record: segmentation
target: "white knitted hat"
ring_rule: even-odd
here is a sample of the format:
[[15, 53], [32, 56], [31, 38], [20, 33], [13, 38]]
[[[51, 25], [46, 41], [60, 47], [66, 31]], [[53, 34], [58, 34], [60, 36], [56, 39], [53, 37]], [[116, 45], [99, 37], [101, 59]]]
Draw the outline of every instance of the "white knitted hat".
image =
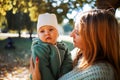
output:
[[57, 19], [55, 14], [45, 13], [44, 14], [40, 14], [38, 18], [37, 27], [37, 32], [40, 28], [41, 27], [47, 25], [49, 25], [55, 27], [57, 30], [58, 24]]

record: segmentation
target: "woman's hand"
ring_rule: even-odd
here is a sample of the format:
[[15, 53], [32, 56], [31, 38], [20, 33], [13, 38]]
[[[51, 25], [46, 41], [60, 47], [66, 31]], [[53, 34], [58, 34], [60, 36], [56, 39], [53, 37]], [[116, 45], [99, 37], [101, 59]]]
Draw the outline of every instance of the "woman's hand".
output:
[[31, 56], [30, 61], [30, 72], [32, 75], [32, 80], [41, 80], [41, 75], [39, 69], [39, 59], [40, 58], [36, 57], [36, 61], [34, 65], [33, 60]]

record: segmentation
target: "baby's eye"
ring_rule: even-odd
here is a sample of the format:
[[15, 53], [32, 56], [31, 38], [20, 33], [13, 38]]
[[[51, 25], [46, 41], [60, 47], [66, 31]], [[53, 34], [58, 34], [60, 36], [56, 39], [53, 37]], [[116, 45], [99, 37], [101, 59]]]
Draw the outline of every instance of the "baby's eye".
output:
[[46, 31], [42, 30], [41, 29], [40, 33], [44, 33]]
[[50, 28], [52, 29], [49, 29], [49, 31], [53, 31], [55, 29]]

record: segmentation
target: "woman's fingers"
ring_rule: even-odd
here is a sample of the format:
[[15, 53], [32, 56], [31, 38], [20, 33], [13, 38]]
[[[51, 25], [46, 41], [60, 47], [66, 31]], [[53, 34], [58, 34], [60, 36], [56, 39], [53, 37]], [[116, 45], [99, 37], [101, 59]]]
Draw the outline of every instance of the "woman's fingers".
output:
[[35, 69], [39, 69], [39, 59], [40, 58], [36, 57]]
[[34, 67], [34, 63], [32, 57], [30, 59], [30, 71], [32, 74]]
[[38, 57], [36, 57], [35, 67], [34, 68], [32, 76], [33, 80], [41, 80], [41, 76], [39, 68], [39, 62], [40, 62]]

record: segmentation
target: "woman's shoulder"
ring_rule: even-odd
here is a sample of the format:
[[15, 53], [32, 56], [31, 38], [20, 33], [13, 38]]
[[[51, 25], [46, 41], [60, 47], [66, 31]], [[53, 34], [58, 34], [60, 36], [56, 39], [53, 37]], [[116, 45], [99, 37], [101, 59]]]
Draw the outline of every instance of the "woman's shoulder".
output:
[[93, 79], [93, 78], [101, 80], [114, 80], [115, 76], [114, 77], [115, 73], [114, 68], [112, 67], [110, 63], [106, 62], [100, 62], [96, 63], [92, 65], [82, 72], [82, 74], [86, 75], [86, 79], [88, 76], [89, 79]]
[[73, 70], [66, 74], [62, 77], [61, 76], [60, 80], [69, 80], [67, 79], [72, 80], [114, 80], [115, 79], [114, 74], [114, 70], [110, 64], [105, 62], [106, 63], [100, 62], [98, 63], [96, 63], [83, 70], [82, 70], [78, 68], [77, 67], [73, 69]]
[[95, 63], [88, 68], [88, 70], [92, 70], [91, 71], [93, 70], [95, 73], [95, 71], [98, 72], [104, 72], [102, 73], [107, 72], [114, 72], [114, 69], [110, 63], [106, 62], [98, 62], [96, 63]]

